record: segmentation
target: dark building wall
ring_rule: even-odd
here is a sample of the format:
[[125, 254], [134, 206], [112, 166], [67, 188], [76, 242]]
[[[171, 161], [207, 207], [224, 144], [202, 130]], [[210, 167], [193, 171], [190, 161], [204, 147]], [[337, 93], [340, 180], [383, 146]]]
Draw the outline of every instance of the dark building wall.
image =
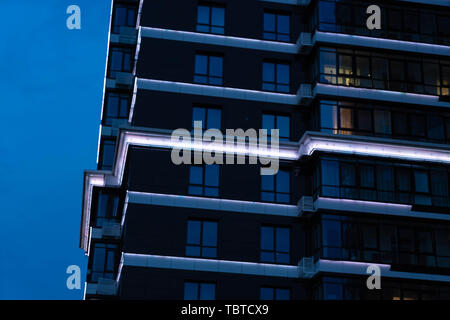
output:
[[133, 125], [137, 126], [168, 129], [173, 130], [179, 128], [184, 128], [190, 130], [192, 127], [192, 106], [220, 108], [222, 111], [222, 130], [224, 134], [226, 129], [236, 129], [241, 128], [245, 130], [249, 128], [258, 129], [262, 127], [262, 114], [267, 113], [283, 115], [290, 115], [291, 128], [290, 133], [292, 141], [298, 141], [302, 136], [306, 130], [310, 130], [312, 126], [312, 110], [310, 107], [268, 103], [219, 98], [196, 95], [181, 95], [174, 93], [167, 93], [144, 90], [139, 90], [137, 96], [134, 109]]
[[262, 67], [263, 61], [273, 61], [288, 64], [290, 65], [290, 93], [296, 93], [300, 83], [306, 82], [310, 67], [301, 56], [271, 52], [252, 50], [247, 49], [213, 45], [147, 38], [143, 38], [141, 44], [139, 56], [146, 59], [138, 59], [137, 66], [137, 77], [141, 78], [185, 82], [193, 82], [195, 59], [195, 54], [209, 54], [218, 55], [223, 57], [223, 86], [245, 89], [262, 90]]
[[310, 298], [311, 291], [307, 282], [299, 279], [279, 278], [233, 274], [189, 271], [179, 270], [166, 270], [147, 268], [125, 267], [122, 270], [122, 277], [119, 295], [121, 299], [146, 299], [153, 300], [176, 299], [182, 300], [184, 297], [184, 281], [207, 282], [211, 282], [216, 284], [216, 289], [215, 296], [217, 300], [258, 300], [260, 297], [260, 287], [263, 286], [291, 289], [291, 298], [295, 300], [304, 300]]
[[[226, 35], [231, 36], [249, 38], [262, 38], [263, 22], [263, 16], [264, 10], [271, 10], [291, 15], [291, 38], [292, 42], [296, 41], [300, 32], [305, 31], [308, 24], [308, 10], [303, 7], [286, 5], [266, 2], [257, 0], [218, 0], [211, 2], [206, 2], [191, 0], [186, 1], [182, 0], [174, 1], [144, 1], [144, 5], [142, 11], [141, 25], [150, 27], [163, 28], [195, 32], [196, 27], [197, 9], [197, 4], [210, 4], [222, 6], [226, 7], [225, 20]], [[245, 21], [245, 28], [242, 27], [242, 21]]]
[[[133, 191], [183, 195], [188, 195], [189, 174], [190, 165], [176, 165], [171, 162], [171, 151], [131, 147], [128, 153], [126, 176], [127, 189]], [[261, 201], [260, 193], [260, 189], [261, 178], [259, 165], [219, 165], [219, 198], [250, 201]], [[295, 171], [291, 164], [287, 166], [280, 162], [280, 168], [290, 170], [291, 174], [290, 178], [291, 182], [291, 203], [296, 204], [299, 199], [310, 191], [308, 182], [309, 178], [300, 174], [296, 175]]]
[[255, 262], [260, 262], [260, 232], [261, 226], [273, 226], [289, 228], [291, 240], [290, 264], [297, 265], [301, 257], [305, 256], [308, 235], [304, 224], [300, 223], [299, 218], [279, 217], [273, 215], [255, 214], [249, 214], [237, 212], [216, 211], [191, 208], [186, 208], [129, 204], [127, 209], [126, 226], [123, 241], [123, 252], [173, 256], [185, 256], [185, 250], [187, 235], [187, 221], [200, 219], [218, 222], [218, 243], [216, 259], [223, 260]]

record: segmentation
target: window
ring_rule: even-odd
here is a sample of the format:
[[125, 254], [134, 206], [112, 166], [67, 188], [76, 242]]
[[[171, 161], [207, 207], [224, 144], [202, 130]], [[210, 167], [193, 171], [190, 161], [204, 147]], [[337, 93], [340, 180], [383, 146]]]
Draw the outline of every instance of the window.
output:
[[217, 34], [224, 34], [225, 12], [225, 8], [219, 7], [215, 7], [203, 5], [199, 5], [197, 12], [197, 23], [196, 30], [200, 32], [210, 33]]
[[215, 300], [215, 292], [216, 286], [214, 283], [194, 282], [185, 282], [184, 287], [184, 300]]
[[260, 299], [263, 300], [290, 300], [290, 289], [282, 288], [261, 287], [260, 290]]
[[263, 114], [262, 117], [262, 128], [267, 130], [267, 133], [269, 137], [271, 134], [271, 129], [278, 129], [279, 131], [279, 136], [280, 140], [289, 141], [290, 139], [290, 120], [289, 116], [276, 115], [268, 114]]
[[265, 12], [264, 15], [264, 27], [263, 38], [269, 40], [286, 41], [286, 42], [290, 41], [290, 16], [283, 14], [269, 13]]
[[195, 57], [195, 67], [194, 82], [196, 83], [216, 85], [222, 85], [223, 81], [223, 57], [211, 55], [197, 54]]
[[221, 130], [221, 110], [216, 108], [194, 107], [193, 108], [192, 126], [194, 127], [194, 121], [201, 121], [202, 123], [202, 129], [217, 129]]
[[125, 94], [116, 93], [108, 92], [106, 95], [106, 111], [104, 120], [106, 125], [111, 125], [114, 119], [127, 119], [128, 117], [129, 99], [129, 95]]
[[114, 161], [115, 145], [115, 140], [103, 140], [101, 144], [100, 168], [102, 170], [111, 170], [113, 166]]
[[450, 29], [450, 16], [441, 10], [422, 8], [406, 8], [402, 6], [385, 4], [382, 8], [382, 30], [368, 30], [366, 27], [366, 10], [369, 5], [368, 1], [346, 0], [345, 2], [341, 0], [319, 0], [318, 5], [314, 7], [313, 27], [321, 31], [326, 31], [386, 38], [410, 41], [445, 44], [449, 44], [449, 35], [446, 31]]
[[392, 132], [391, 127], [391, 115], [390, 111], [384, 110], [375, 110], [374, 113], [374, 128], [375, 133], [386, 135], [391, 135]]
[[[314, 70], [315, 81], [328, 84], [379, 89], [435, 95], [448, 95], [450, 88], [450, 68], [448, 60], [431, 60], [423, 58], [406, 58], [402, 56], [388, 55], [343, 49], [325, 48], [320, 48]], [[274, 71], [271, 69], [267, 70], [268, 77], [273, 77]]]
[[187, 227], [186, 255], [188, 256], [205, 257], [212, 258], [217, 256], [217, 230], [218, 226], [217, 222], [210, 221], [192, 220], [188, 220]]
[[290, 260], [290, 228], [281, 227], [261, 226], [261, 244], [260, 259], [262, 262], [277, 263], [281, 263], [288, 264]]
[[119, 196], [114, 194], [109, 193], [105, 191], [100, 191], [98, 195], [96, 219], [95, 226], [100, 227], [107, 223], [111, 220], [117, 219], [118, 215]]
[[109, 78], [115, 79], [118, 72], [132, 72], [132, 53], [131, 49], [113, 47], [111, 50], [111, 55], [109, 61], [110, 65], [108, 69], [109, 71]]
[[322, 222], [322, 233], [323, 255], [324, 257], [340, 259], [341, 257], [340, 249], [342, 245], [341, 244], [341, 225], [340, 221], [332, 220], [328, 220], [324, 219]]
[[345, 159], [340, 160], [325, 158], [320, 161], [320, 165], [316, 167], [313, 178], [314, 193], [324, 197], [335, 197], [364, 200], [433, 206], [446, 207], [450, 206], [448, 198], [449, 191], [449, 171], [442, 168], [431, 168], [422, 166], [402, 164], [395, 164], [384, 161], [354, 160]]
[[117, 244], [95, 243], [93, 249], [93, 257], [91, 269], [92, 271], [90, 276], [92, 282], [97, 282], [99, 278], [113, 279], [114, 275], [116, 260], [116, 256]]
[[416, 191], [415, 202], [417, 204], [429, 205], [431, 204], [431, 200], [429, 196], [429, 180], [428, 173], [427, 171], [415, 170], [414, 173], [415, 193]]
[[277, 174], [273, 175], [261, 175], [261, 200], [263, 201], [283, 203], [290, 203], [290, 172], [285, 170], [279, 170]]
[[265, 90], [279, 92], [290, 93], [290, 66], [287, 64], [278, 63], [264, 62], [263, 65], [263, 82], [262, 89]]
[[130, 27], [135, 28], [136, 26], [136, 8], [131, 6], [128, 6], [124, 4], [117, 4], [115, 7], [114, 13], [113, 28], [113, 33], [120, 33], [120, 28], [123, 27]]
[[323, 160], [321, 163], [322, 190], [322, 194], [325, 196], [339, 196], [339, 164], [337, 161]]
[[351, 221], [348, 216], [340, 216], [334, 215], [322, 215], [322, 221], [315, 226], [321, 225], [322, 235], [314, 249], [316, 258], [354, 260], [379, 263], [399, 264], [408, 265], [419, 263], [421, 265], [431, 267], [448, 265], [450, 254], [448, 242], [449, 230], [434, 225], [421, 222], [413, 222], [398, 224], [398, 222], [381, 221], [375, 218], [360, 218], [357, 223]]
[[188, 193], [192, 195], [210, 196], [217, 197], [219, 194], [219, 165], [206, 165], [204, 166], [190, 166], [190, 175]]

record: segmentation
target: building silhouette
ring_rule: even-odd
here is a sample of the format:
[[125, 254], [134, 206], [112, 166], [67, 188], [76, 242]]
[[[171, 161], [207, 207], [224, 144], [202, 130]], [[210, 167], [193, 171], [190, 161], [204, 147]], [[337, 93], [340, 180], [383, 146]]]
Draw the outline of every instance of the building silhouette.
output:
[[[365, 26], [371, 1], [305, 0], [113, 1], [112, 6], [97, 171], [85, 171], [80, 246], [89, 256], [85, 299], [270, 299], [278, 300], [341, 299], [377, 299], [400, 300], [450, 298], [450, 203], [449, 199], [450, 155], [450, 1], [384, 1], [381, 5], [381, 29], [370, 30]], [[193, 130], [193, 121], [201, 121], [204, 129], [280, 129], [279, 170], [276, 175], [260, 175], [261, 164], [173, 164], [171, 132], [178, 128]], [[382, 289], [367, 289], [368, 266], [380, 267]]]

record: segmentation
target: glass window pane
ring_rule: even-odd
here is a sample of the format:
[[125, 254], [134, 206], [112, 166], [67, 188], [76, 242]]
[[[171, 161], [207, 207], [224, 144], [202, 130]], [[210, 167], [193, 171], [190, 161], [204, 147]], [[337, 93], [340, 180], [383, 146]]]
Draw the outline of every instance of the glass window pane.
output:
[[408, 115], [405, 113], [395, 113], [394, 112], [393, 117], [394, 134], [399, 135], [408, 135]]
[[261, 227], [261, 250], [273, 251], [274, 249], [274, 228], [270, 227], [263, 227], [265, 226]]
[[429, 191], [428, 173], [425, 171], [416, 171], [414, 172], [415, 182], [415, 191], [417, 192], [424, 193], [428, 193]]
[[92, 270], [96, 272], [102, 272], [104, 271], [106, 255], [106, 251], [103, 244], [96, 244], [94, 247], [94, 257], [93, 261]]
[[262, 287], [261, 289], [260, 287], [260, 299], [263, 300], [274, 300], [274, 289], [272, 288], [266, 288]]
[[224, 25], [224, 18], [225, 12], [224, 8], [213, 7], [212, 10], [212, 22], [211, 24], [215, 26], [219, 26], [223, 27]]
[[276, 176], [276, 191], [278, 192], [282, 192], [286, 193], [290, 192], [290, 175], [289, 171], [287, 171], [279, 170]]
[[406, 228], [399, 228], [399, 247], [400, 251], [402, 251], [411, 252], [415, 250], [415, 246], [414, 233], [412, 229]]
[[324, 300], [342, 300], [342, 286], [341, 284], [331, 283], [324, 283], [323, 287], [324, 291]]
[[190, 244], [200, 245], [201, 225], [201, 221], [188, 220], [187, 231], [187, 243]]
[[280, 33], [289, 34], [290, 32], [290, 17], [286, 15], [278, 15], [277, 18], [277, 31]]
[[186, 256], [193, 256], [197, 257], [201, 256], [201, 247], [199, 246], [191, 246], [187, 245], [186, 248]]
[[290, 300], [290, 290], [288, 289], [275, 289], [276, 296], [275, 299], [278, 300]]
[[275, 82], [275, 64], [271, 63], [264, 62], [263, 65], [263, 81], [268, 82]]
[[348, 108], [340, 108], [340, 127], [344, 129], [352, 129], [354, 128], [353, 119], [353, 110]]
[[203, 234], [202, 245], [207, 246], [217, 246], [217, 222], [203, 222]]
[[444, 139], [444, 121], [442, 117], [438, 116], [428, 116], [427, 120], [428, 120], [427, 126], [428, 130], [428, 137], [431, 139], [441, 140]]
[[326, 246], [337, 247], [341, 247], [341, 225], [339, 221], [331, 220], [323, 220], [322, 223], [322, 237], [323, 245]]
[[119, 109], [119, 97], [118, 95], [109, 93], [108, 95], [107, 110], [107, 116], [110, 117], [117, 117]]
[[219, 185], [219, 166], [217, 165], [206, 165], [205, 168], [205, 183], [207, 186], [211, 186], [218, 187]]
[[197, 300], [199, 295], [198, 291], [199, 287], [198, 283], [188, 282], [186, 282], [184, 286], [184, 300]]
[[262, 190], [269, 191], [274, 191], [274, 180], [275, 180], [274, 176], [270, 175], [262, 175], [261, 178], [261, 186]]
[[201, 74], [206, 75], [207, 73], [207, 71], [208, 57], [204, 55], [196, 55], [195, 68], [195, 73], [197, 74]]
[[289, 252], [290, 250], [290, 229], [288, 228], [276, 228], [276, 250], [282, 252]]
[[277, 119], [277, 127], [279, 130], [279, 134], [281, 138], [289, 138], [290, 136], [290, 118], [286, 116], [278, 116]]
[[320, 109], [320, 116], [321, 128], [326, 129], [337, 129], [337, 106], [333, 105], [323, 104], [321, 104]]
[[322, 164], [322, 182], [324, 185], [339, 186], [339, 164], [337, 161], [323, 160], [321, 164]]
[[357, 76], [364, 77], [370, 77], [370, 61], [368, 57], [356, 57], [356, 72]]
[[212, 128], [221, 130], [221, 111], [220, 109], [216, 109], [210, 108], [212, 109], [208, 109], [208, 113], [207, 128], [210, 129]]
[[210, 75], [220, 77], [222, 76], [222, 69], [223, 65], [222, 61], [223, 61], [222, 57], [217, 57], [211, 56], [210, 59]]
[[262, 128], [268, 130], [268, 134], [270, 134], [270, 130], [273, 129], [275, 129], [275, 117], [276, 116], [272, 115], [263, 114], [262, 117]]
[[358, 128], [361, 130], [368, 131], [372, 131], [372, 111], [370, 110], [358, 110]]
[[363, 225], [362, 228], [363, 244], [364, 248], [371, 249], [376, 249], [378, 248], [378, 244], [377, 237], [378, 239], [377, 231], [377, 227], [374, 225]]
[[115, 146], [115, 142], [107, 140], [103, 142], [102, 157], [102, 168], [104, 168], [111, 167], [113, 163], [114, 159]]
[[319, 4], [319, 22], [325, 22], [331, 24], [335, 24], [335, 4], [334, 2], [330, 2], [320, 1]]
[[201, 121], [202, 123], [202, 127], [204, 130], [205, 126], [205, 115], [206, 111], [205, 108], [201, 108], [195, 107], [193, 109], [193, 118], [192, 127], [194, 127], [194, 121]]
[[214, 300], [215, 298], [215, 284], [203, 283], [201, 283], [200, 286], [200, 300]]
[[111, 69], [115, 71], [120, 71], [122, 68], [122, 66], [123, 52], [122, 52], [117, 49], [113, 49], [112, 51], [111, 62]]
[[421, 115], [417, 115], [415, 114], [410, 116], [410, 122], [411, 134], [415, 136], [425, 137], [426, 134], [425, 129], [425, 118]]
[[360, 181], [361, 187], [370, 188], [371, 188], [375, 187], [374, 174], [374, 167], [372, 166], [368, 166], [364, 165], [360, 167]]
[[356, 173], [355, 166], [352, 164], [346, 163], [342, 163], [341, 166], [341, 184], [344, 186], [355, 186], [356, 184]]
[[189, 180], [190, 184], [194, 184], [201, 185], [203, 184], [203, 167], [197, 166], [191, 166], [190, 169], [190, 178]]
[[264, 31], [275, 32], [275, 15], [270, 13], [264, 13]]
[[390, 111], [382, 110], [375, 110], [374, 113], [374, 124], [375, 124], [374, 128], [376, 133], [388, 134], [392, 134], [391, 123], [391, 115]]
[[399, 191], [403, 191], [408, 192], [411, 190], [410, 170], [405, 168], [398, 168], [396, 174], [397, 172], [396, 178], [397, 188]]
[[379, 190], [392, 191], [394, 188], [394, 171], [392, 167], [384, 166], [377, 166], [376, 170], [377, 180], [377, 187]]
[[209, 24], [209, 16], [210, 8], [206, 6], [198, 6], [198, 15], [197, 19], [198, 23], [205, 24]]
[[388, 225], [381, 225], [380, 228], [380, 250], [392, 252], [397, 250], [397, 238], [396, 229], [394, 226]]

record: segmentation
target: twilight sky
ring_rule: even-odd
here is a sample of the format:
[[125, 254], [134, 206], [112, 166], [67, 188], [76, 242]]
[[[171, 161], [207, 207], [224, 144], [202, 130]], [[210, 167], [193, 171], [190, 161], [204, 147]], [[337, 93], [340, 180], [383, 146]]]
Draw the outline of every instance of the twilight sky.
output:
[[[66, 267], [74, 264], [80, 266], [84, 277], [87, 261], [82, 250], [78, 248], [82, 195], [83, 169], [95, 169], [109, 18], [110, 0], [0, 0], [0, 105], [1, 115], [0, 138], [0, 276], [0, 299], [82, 299], [82, 290], [68, 290], [66, 286]], [[81, 8], [81, 30], [68, 30], [66, 26], [66, 8], [73, 3]]]

